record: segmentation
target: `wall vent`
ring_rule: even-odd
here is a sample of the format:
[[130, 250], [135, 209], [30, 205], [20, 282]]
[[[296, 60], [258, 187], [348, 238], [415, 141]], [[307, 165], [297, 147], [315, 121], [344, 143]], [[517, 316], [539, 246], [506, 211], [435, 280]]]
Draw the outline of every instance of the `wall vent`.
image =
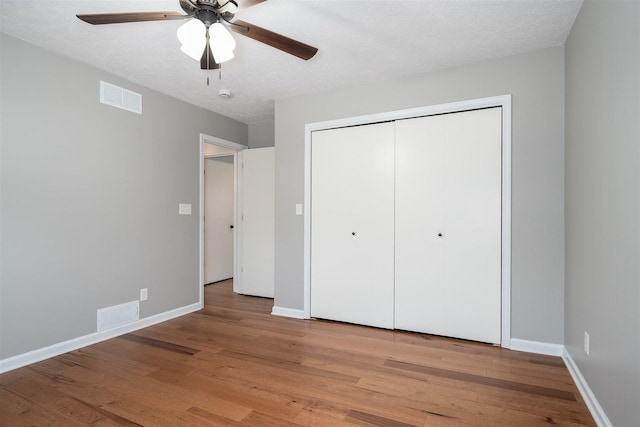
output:
[[135, 321], [139, 320], [139, 300], [134, 301], [109, 307], [100, 309], [97, 310], [97, 331], [100, 331], [113, 328]]
[[142, 95], [125, 89], [103, 81], [100, 81], [100, 102], [104, 104], [123, 109], [134, 113], [142, 114]]

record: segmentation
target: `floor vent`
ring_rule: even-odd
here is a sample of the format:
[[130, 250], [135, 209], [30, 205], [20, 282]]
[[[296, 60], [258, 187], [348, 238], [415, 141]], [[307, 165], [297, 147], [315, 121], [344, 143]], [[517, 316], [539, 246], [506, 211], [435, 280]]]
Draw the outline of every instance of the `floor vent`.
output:
[[97, 310], [97, 332], [101, 331], [119, 326], [139, 320], [139, 300], [130, 302]]
[[142, 95], [125, 89], [103, 81], [100, 81], [100, 102], [104, 104], [140, 114], [142, 114]]

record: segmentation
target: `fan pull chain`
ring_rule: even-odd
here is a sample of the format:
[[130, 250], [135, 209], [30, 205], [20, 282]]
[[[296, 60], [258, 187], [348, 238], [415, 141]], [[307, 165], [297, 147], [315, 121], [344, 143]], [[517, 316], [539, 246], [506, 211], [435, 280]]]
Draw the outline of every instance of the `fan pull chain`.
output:
[[[207, 74], [206, 82], [207, 86], [210, 86], [210, 78]], [[219, 80], [223, 79], [222, 78], [222, 71], [220, 66], [219, 73]]]

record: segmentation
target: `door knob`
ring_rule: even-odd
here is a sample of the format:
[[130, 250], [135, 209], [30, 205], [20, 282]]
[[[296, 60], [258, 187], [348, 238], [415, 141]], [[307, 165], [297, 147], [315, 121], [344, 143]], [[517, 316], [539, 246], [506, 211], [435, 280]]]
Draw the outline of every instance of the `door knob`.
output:
[[357, 234], [354, 232], [350, 233], [354, 236]]
[[234, 225], [230, 225], [230, 229], [234, 229]]
[[444, 235], [442, 233], [438, 233], [437, 235], [438, 237], [442, 237]]

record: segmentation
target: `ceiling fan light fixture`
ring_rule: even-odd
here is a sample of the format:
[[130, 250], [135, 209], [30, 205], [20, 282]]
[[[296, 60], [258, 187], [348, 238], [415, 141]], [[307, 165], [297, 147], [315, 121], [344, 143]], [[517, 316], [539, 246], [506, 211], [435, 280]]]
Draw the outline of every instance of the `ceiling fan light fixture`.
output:
[[[91, 25], [96, 25], [126, 23], [150, 21], [164, 21], [180, 19], [189, 20], [177, 30], [177, 36], [180, 41], [182, 51], [195, 60], [200, 60], [200, 69], [205, 70], [220, 69], [220, 64], [233, 58], [236, 43], [228, 29], [224, 27], [221, 23], [229, 24], [233, 31], [304, 60], [309, 60], [317, 53], [318, 49], [293, 39], [235, 18], [239, 3], [235, 0], [178, 0], [186, 15], [175, 11], [154, 12], [77, 14], [77, 18]], [[244, 9], [267, 0], [242, 0]]]
[[181, 50], [190, 57], [199, 61], [204, 51], [206, 43], [206, 27], [199, 19], [191, 19], [177, 29], [177, 36], [181, 44]]
[[216, 62], [219, 64], [234, 58], [233, 50], [236, 48], [236, 42], [227, 29], [223, 24], [218, 22], [211, 25], [209, 29], [210, 41], [211, 49]]

